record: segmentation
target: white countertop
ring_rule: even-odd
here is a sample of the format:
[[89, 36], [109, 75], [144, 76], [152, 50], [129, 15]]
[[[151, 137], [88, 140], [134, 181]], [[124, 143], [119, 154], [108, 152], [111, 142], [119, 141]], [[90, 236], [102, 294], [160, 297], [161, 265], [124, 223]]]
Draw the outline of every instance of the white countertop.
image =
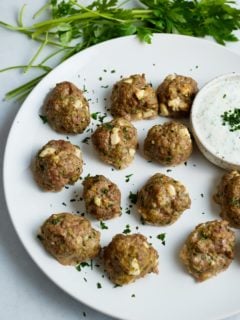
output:
[[[78, 302], [66, 294], [50, 281], [34, 263], [26, 252], [14, 230], [9, 217], [4, 198], [2, 179], [2, 168], [0, 174], [0, 213], [1, 217], [0, 230], [0, 259], [1, 263], [0, 282], [1, 289], [0, 302], [0, 320], [10, 320], [14, 319], [23, 320], [47, 320], [60, 319], [77, 320], [81, 319], [98, 320], [102, 320], [113, 319], [92, 310]], [[0, 97], [1, 101], [0, 112], [0, 167], [2, 167], [4, 149], [8, 133], [12, 122], [20, 106], [19, 102], [7, 101], [2, 101], [6, 92], [32, 78], [34, 74], [28, 73], [23, 76], [18, 69], [10, 72], [0, 74]], [[0, 50], [0, 69], [8, 66], [24, 64], [30, 59], [35, 52], [38, 46], [35, 42], [28, 39], [23, 35], [0, 28], [1, 49]], [[18, 9], [25, 3], [29, 3], [26, 12], [26, 16], [31, 17], [34, 12], [46, 2], [43, 0], [33, 1], [17, 0], [10, 0], [6, 1], [0, 0], [0, 19], [14, 24]], [[240, 42], [232, 43], [227, 45], [230, 49], [240, 54]], [[240, 314], [227, 319], [232, 320], [240, 320]]]

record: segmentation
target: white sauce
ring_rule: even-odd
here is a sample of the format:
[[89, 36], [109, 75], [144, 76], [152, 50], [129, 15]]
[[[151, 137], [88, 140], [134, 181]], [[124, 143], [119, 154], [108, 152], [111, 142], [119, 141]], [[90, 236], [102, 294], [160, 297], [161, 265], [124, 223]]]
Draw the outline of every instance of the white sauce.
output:
[[223, 119], [221, 116], [227, 111], [236, 109], [240, 109], [240, 74], [232, 74], [221, 76], [208, 83], [205, 87], [203, 87], [197, 96], [193, 104], [191, 116], [193, 131], [197, 142], [201, 150], [209, 160], [222, 167], [229, 169], [237, 169], [233, 165], [240, 166], [240, 130], [232, 131], [231, 133], [229, 124], [223, 125]]

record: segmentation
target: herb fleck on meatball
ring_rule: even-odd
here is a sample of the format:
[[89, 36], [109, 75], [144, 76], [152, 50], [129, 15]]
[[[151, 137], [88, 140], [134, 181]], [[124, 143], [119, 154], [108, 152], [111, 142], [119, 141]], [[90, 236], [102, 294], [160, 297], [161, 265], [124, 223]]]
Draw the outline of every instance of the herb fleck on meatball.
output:
[[192, 140], [189, 131], [187, 127], [181, 123], [174, 121], [170, 121], [172, 122], [167, 122], [162, 125], [156, 125], [151, 128], [148, 132], [147, 136], [144, 142], [144, 153], [146, 156], [148, 158], [156, 161], [163, 165], [171, 166], [175, 166], [181, 163], [186, 161], [190, 156], [192, 152]]
[[135, 127], [128, 120], [121, 118], [115, 118], [111, 122], [105, 123], [98, 127], [92, 136], [92, 141], [94, 146], [100, 157], [104, 162], [114, 166], [117, 169], [121, 169], [125, 168], [133, 161], [136, 150], [138, 145], [137, 138], [137, 131]]
[[190, 77], [180, 75], [172, 74], [167, 76], [157, 90], [157, 95], [159, 103], [159, 114], [163, 116], [172, 117], [181, 117], [189, 115], [193, 100], [198, 90], [197, 84], [195, 80]]
[[116, 83], [113, 88], [111, 98], [111, 112], [114, 117], [123, 117], [129, 120], [151, 119], [156, 117], [158, 113], [158, 103], [157, 99], [156, 94], [153, 88], [146, 82], [145, 75], [135, 74], [121, 80]]
[[237, 171], [232, 171], [232, 172], [224, 174], [218, 187], [217, 193], [213, 197], [216, 203], [218, 203], [221, 207], [221, 211], [220, 216], [229, 222], [230, 226], [237, 228], [240, 228], [240, 173]]
[[81, 216], [69, 213], [52, 214], [44, 223], [41, 227], [39, 237], [45, 249], [63, 265], [74, 265], [93, 258], [97, 256], [100, 250], [100, 233], [91, 227], [91, 225], [89, 221]]
[[199, 224], [188, 237], [180, 253], [180, 259], [187, 268], [188, 272], [198, 281], [203, 281], [208, 279], [222, 271], [228, 268], [234, 257], [235, 235], [233, 231], [229, 227], [227, 221], [222, 220], [216, 221], [218, 220]]
[[184, 211], [190, 207], [191, 201], [188, 193], [184, 185], [177, 181], [163, 174], [157, 173], [150, 178], [142, 189], [138, 192], [137, 201], [137, 209], [143, 220], [147, 223], [160, 226], [167, 225], [174, 223], [181, 215]]
[[93, 215], [96, 219], [100, 220], [104, 220], [113, 218], [121, 215], [121, 209], [120, 205], [121, 199], [121, 194], [119, 189], [116, 184], [112, 182], [108, 179], [102, 175], [97, 175], [95, 176], [90, 176], [85, 178], [83, 182], [84, 189], [83, 192], [83, 197], [85, 201], [86, 209], [87, 212]]
[[33, 167], [33, 171], [35, 179], [37, 183], [43, 190], [48, 191], [60, 191], [65, 185], [70, 184], [74, 184], [79, 178], [82, 171], [82, 164], [83, 164], [81, 151], [79, 147], [70, 143], [70, 142], [62, 140], [50, 140], [47, 144], [43, 146], [37, 154], [34, 161]]
[[156, 250], [148, 243], [146, 237], [140, 234], [125, 235], [121, 234], [116, 234], [108, 246], [104, 248], [103, 257], [104, 266], [109, 277], [112, 282], [116, 284], [121, 285], [127, 284], [133, 282], [149, 273], [158, 273], [158, 254]]
[[65, 81], [57, 84], [56, 86], [50, 94], [44, 107], [44, 112], [51, 127], [56, 131], [61, 133], [74, 134], [82, 133], [89, 124], [90, 122], [90, 117], [89, 106], [88, 102], [84, 96], [82, 91], [76, 87], [73, 83]]

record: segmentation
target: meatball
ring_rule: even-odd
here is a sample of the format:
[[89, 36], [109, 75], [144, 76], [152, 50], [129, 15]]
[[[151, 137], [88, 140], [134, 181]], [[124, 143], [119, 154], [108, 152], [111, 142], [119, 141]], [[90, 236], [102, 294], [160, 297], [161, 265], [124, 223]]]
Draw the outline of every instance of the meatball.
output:
[[184, 185], [177, 181], [163, 174], [157, 173], [150, 178], [142, 189], [138, 192], [137, 201], [137, 209], [143, 221], [150, 224], [162, 226], [171, 224], [175, 222], [185, 210], [189, 208], [191, 204], [191, 201], [188, 193]]
[[156, 250], [148, 243], [146, 237], [140, 234], [125, 235], [121, 234], [116, 234], [108, 246], [104, 248], [103, 256], [103, 260], [106, 271], [109, 277], [112, 282], [118, 285], [122, 285], [130, 283], [142, 277], [151, 272], [158, 273], [158, 254]]
[[187, 268], [188, 272], [198, 281], [203, 281], [208, 279], [222, 271], [224, 271], [231, 263], [234, 257], [235, 234], [229, 227], [227, 221], [222, 220], [218, 221], [217, 220], [199, 224], [188, 237], [180, 253], [180, 259]]
[[147, 158], [154, 160], [158, 162], [163, 165], [174, 166], [179, 164], [187, 160], [190, 156], [192, 152], [192, 140], [188, 128], [183, 124], [178, 122], [172, 121], [173, 122], [168, 122], [161, 125], [156, 125], [151, 128], [148, 132], [147, 136], [144, 142], [144, 153]]
[[112, 122], [105, 123], [98, 127], [96, 131], [92, 134], [92, 141], [94, 146], [99, 154], [100, 158], [105, 162], [112, 165], [117, 169], [122, 169], [128, 166], [132, 162], [138, 145], [137, 138], [137, 131], [135, 127], [127, 120], [122, 118], [118, 118], [111, 121]]
[[230, 226], [237, 228], [240, 228], [240, 173], [236, 171], [232, 171], [232, 172], [224, 174], [222, 178], [220, 183], [218, 187], [217, 193], [213, 197], [216, 203], [218, 203], [221, 207], [221, 211], [220, 216], [229, 222]]
[[167, 76], [157, 89], [157, 95], [159, 103], [159, 114], [163, 116], [176, 117], [188, 116], [189, 115], [193, 100], [198, 90], [197, 84], [195, 80], [190, 77], [180, 75], [172, 74]]
[[54, 130], [61, 133], [73, 134], [82, 133], [89, 124], [90, 122], [90, 118], [89, 107], [88, 102], [84, 96], [82, 91], [76, 87], [73, 83], [65, 81], [65, 82], [58, 83], [49, 96], [46, 103], [44, 107], [44, 113], [47, 117], [47, 121]]
[[115, 84], [112, 91], [111, 100], [111, 112], [114, 117], [123, 117], [129, 120], [151, 119], [156, 117], [158, 113], [158, 103], [155, 91], [153, 89], [150, 85], [146, 83], [145, 75], [136, 74], [129, 77], [121, 80]]
[[84, 189], [83, 192], [83, 197], [85, 202], [86, 210], [89, 213], [99, 220], [104, 220], [113, 218], [121, 215], [121, 209], [120, 205], [121, 199], [121, 194], [119, 189], [116, 184], [112, 182], [108, 179], [102, 175], [97, 175], [92, 177], [90, 176], [85, 178], [83, 182]]
[[89, 221], [81, 216], [69, 213], [52, 214], [44, 223], [41, 227], [39, 237], [45, 249], [63, 265], [74, 265], [93, 258], [97, 256], [100, 250], [100, 233], [91, 227], [91, 225]]
[[70, 143], [70, 142], [62, 140], [50, 140], [47, 144], [43, 146], [37, 154], [34, 161], [33, 167], [33, 171], [35, 179], [37, 183], [43, 190], [48, 191], [59, 191], [67, 184], [74, 184], [79, 178], [82, 171], [82, 167], [83, 163], [82, 158], [81, 151], [79, 147]]

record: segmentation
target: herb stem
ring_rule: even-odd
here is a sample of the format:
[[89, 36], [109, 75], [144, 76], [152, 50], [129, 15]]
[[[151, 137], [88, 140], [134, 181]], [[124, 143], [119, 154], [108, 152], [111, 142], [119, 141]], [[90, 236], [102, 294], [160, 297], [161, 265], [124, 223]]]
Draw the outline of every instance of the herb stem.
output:
[[25, 11], [26, 5], [25, 3], [21, 8], [18, 16], [18, 25], [21, 27], [23, 27], [23, 16]]
[[[13, 66], [2, 69], [0, 69], [0, 73], [1, 73], [12, 70], [17, 69], [25, 69], [29, 66], [27, 65], [16, 65], [18, 66]], [[42, 63], [38, 65], [32, 65], [31, 68], [41, 69], [48, 72], [52, 70], [52, 68], [48, 66], [44, 65]]]
[[40, 54], [41, 52], [47, 44], [48, 42], [48, 33], [46, 33], [46, 37], [45, 40], [40, 46], [36, 53], [30, 61], [27, 67], [25, 68], [24, 73], [28, 73], [26, 72], [31, 68], [33, 64], [36, 60]]
[[48, 73], [45, 73], [40, 76], [18, 87], [13, 90], [8, 92], [5, 97], [7, 101], [8, 100], [17, 97], [18, 97], [23, 93], [29, 91], [31, 91], [34, 86]]

